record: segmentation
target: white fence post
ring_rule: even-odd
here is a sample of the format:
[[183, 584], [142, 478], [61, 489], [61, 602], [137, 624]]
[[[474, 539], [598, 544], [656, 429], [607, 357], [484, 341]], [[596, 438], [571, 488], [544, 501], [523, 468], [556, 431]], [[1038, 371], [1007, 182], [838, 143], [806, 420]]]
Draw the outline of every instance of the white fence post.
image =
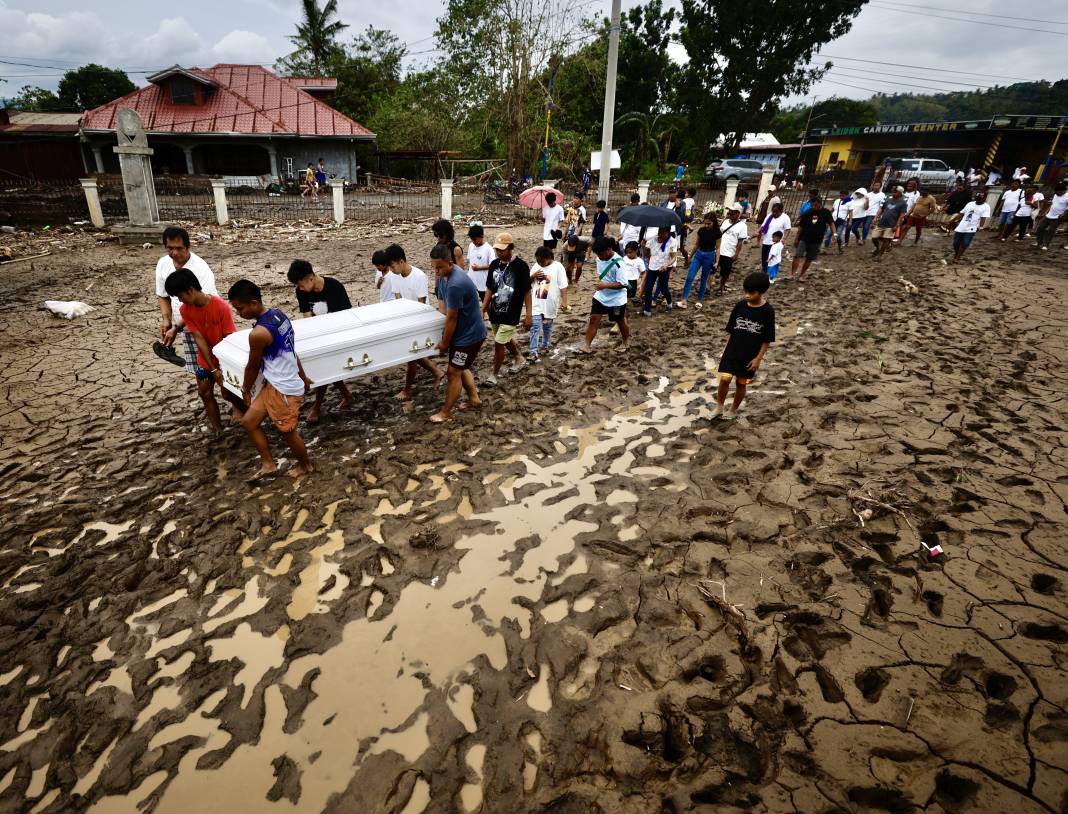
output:
[[445, 220], [452, 220], [453, 198], [453, 187], [454, 183], [453, 179], [441, 179], [441, 218]]
[[344, 195], [344, 181], [341, 179], [330, 179], [329, 183], [332, 192], [333, 216], [335, 223], [340, 224], [344, 222], [345, 218]]
[[775, 168], [770, 166], [765, 166], [762, 171], [758, 192], [755, 204], [755, 210], [757, 213], [767, 197], [771, 186], [774, 174]]
[[229, 222], [228, 209], [227, 205], [224, 180], [220, 179], [210, 179], [214, 201], [217, 221], [219, 225], [224, 225]]
[[98, 182], [96, 178], [83, 178], [79, 180], [85, 195], [88, 207], [90, 220], [95, 227], [100, 228], [105, 227], [105, 222], [99, 198]]
[[735, 203], [739, 184], [739, 179], [728, 179], [726, 182], [726, 188], [724, 200], [724, 211]]
[[648, 197], [651, 184], [651, 180], [638, 180], [637, 189], [641, 203], [648, 203]]

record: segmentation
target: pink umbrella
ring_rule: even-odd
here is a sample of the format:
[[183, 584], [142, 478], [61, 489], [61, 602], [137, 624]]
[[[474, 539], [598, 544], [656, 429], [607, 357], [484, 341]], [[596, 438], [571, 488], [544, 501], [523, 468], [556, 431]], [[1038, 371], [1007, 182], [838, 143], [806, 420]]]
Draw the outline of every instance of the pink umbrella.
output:
[[552, 187], [546, 186], [535, 186], [521, 192], [518, 198], [518, 202], [523, 206], [527, 208], [538, 210], [542, 209], [546, 205], [545, 196], [550, 193], [555, 194], [557, 203], [561, 203], [565, 200], [563, 194], [558, 190]]

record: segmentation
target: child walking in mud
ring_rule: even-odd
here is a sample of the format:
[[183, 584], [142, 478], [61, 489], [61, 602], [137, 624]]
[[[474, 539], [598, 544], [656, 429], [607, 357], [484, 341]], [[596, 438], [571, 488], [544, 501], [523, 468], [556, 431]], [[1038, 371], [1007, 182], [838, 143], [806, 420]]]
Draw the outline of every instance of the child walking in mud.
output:
[[[288, 317], [282, 311], [264, 306], [259, 286], [248, 280], [239, 280], [229, 289], [228, 297], [233, 308], [243, 319], [253, 320], [255, 324], [249, 336], [249, 354], [242, 385], [243, 400], [247, 408], [242, 423], [261, 457], [262, 466], [248, 481], [256, 483], [277, 472], [277, 466], [272, 456], [267, 438], [261, 426], [263, 419], [269, 417], [297, 459], [297, 465], [289, 473], [295, 477], [311, 473], [313, 469], [304, 443], [296, 430], [300, 409], [305, 392], [312, 387], [295, 352], [293, 327]], [[261, 373], [264, 379], [263, 386], [253, 398], [253, 390]]]
[[[729, 337], [718, 367], [719, 382], [716, 407], [711, 417], [735, 420], [745, 396], [747, 387], [755, 377], [761, 363], [775, 337], [774, 309], [764, 296], [770, 287], [770, 281], [767, 275], [761, 272], [752, 272], [743, 281], [744, 298], [735, 305], [727, 322], [726, 331]], [[730, 410], [725, 410], [725, 404], [732, 379], [735, 383], [735, 394]]]

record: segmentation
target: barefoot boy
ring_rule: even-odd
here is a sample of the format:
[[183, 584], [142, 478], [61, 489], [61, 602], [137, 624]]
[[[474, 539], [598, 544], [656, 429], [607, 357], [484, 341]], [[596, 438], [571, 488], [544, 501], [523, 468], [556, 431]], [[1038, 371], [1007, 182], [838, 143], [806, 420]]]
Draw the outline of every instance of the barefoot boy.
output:
[[[753, 379], [770, 345], [775, 339], [774, 309], [764, 296], [770, 286], [769, 276], [759, 271], [746, 276], [743, 282], [745, 298], [737, 303], [731, 313], [726, 328], [729, 338], [719, 364], [719, 383], [716, 408], [712, 416], [732, 420], [736, 418], [748, 385]], [[732, 378], [735, 382], [735, 392], [732, 408], [725, 412], [725, 403]]]
[[436, 294], [439, 309], [446, 317], [442, 338], [436, 348], [447, 357], [447, 382], [445, 402], [441, 410], [429, 417], [431, 422], [440, 423], [449, 420], [462, 392], [466, 392], [467, 400], [459, 409], [464, 410], [481, 408], [481, 402], [471, 369], [487, 334], [482, 315], [482, 304], [474, 281], [455, 263], [448, 246], [434, 245], [430, 253], [431, 264], [436, 276]]
[[583, 346], [579, 352], [586, 353], [592, 352], [592, 344], [603, 316], [607, 315], [610, 321], [618, 325], [621, 338], [621, 349], [625, 350], [629, 335], [629, 325], [626, 314], [628, 291], [627, 271], [620, 256], [615, 252], [613, 240], [602, 236], [593, 243], [593, 252], [599, 259], [597, 265], [598, 280], [592, 302], [592, 308]]
[[233, 405], [235, 419], [239, 420], [243, 417], [244, 405], [237, 397], [222, 387], [223, 377], [219, 363], [213, 353], [213, 347], [236, 330], [230, 309], [220, 297], [203, 291], [200, 281], [192, 271], [181, 267], [165, 279], [165, 290], [168, 295], [177, 298], [180, 303], [180, 316], [197, 349], [195, 374], [198, 392], [203, 402], [210, 427], [216, 434], [222, 430], [219, 406], [214, 395], [215, 383], [219, 384], [223, 397]]
[[[240, 317], [254, 321], [255, 325], [249, 336], [249, 355], [243, 378], [242, 394], [247, 408], [242, 423], [260, 454], [262, 465], [249, 481], [256, 482], [277, 471], [277, 466], [271, 454], [267, 438], [261, 426], [264, 417], [269, 417], [296, 457], [297, 465], [290, 473], [298, 477], [313, 471], [306, 447], [296, 429], [304, 394], [313, 384], [307, 377], [295, 352], [293, 327], [288, 317], [279, 310], [265, 307], [259, 287], [251, 281], [239, 280], [229, 289], [228, 296], [231, 304]], [[252, 390], [261, 372], [265, 381], [259, 393], [253, 399]]]
[[[311, 263], [305, 260], [293, 260], [287, 274], [289, 281], [295, 285], [299, 310], [304, 318], [351, 309], [352, 305], [344, 285], [334, 278], [320, 275], [314, 272]], [[307, 417], [308, 424], [317, 424], [320, 420], [323, 401], [327, 390], [327, 386], [315, 388], [315, 401]], [[343, 381], [333, 383], [342, 398], [335, 410], [341, 413], [352, 404], [353, 397]]]

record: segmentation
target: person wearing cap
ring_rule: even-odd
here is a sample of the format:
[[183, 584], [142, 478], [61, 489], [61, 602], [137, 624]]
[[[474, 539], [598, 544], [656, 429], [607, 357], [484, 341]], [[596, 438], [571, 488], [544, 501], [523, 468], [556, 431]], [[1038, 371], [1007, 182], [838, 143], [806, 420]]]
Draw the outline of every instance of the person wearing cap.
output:
[[746, 222], [741, 219], [742, 207], [734, 203], [727, 211], [727, 219], [721, 226], [721, 235], [717, 247], [717, 260], [719, 283], [717, 294], [723, 294], [728, 280], [741, 254], [745, 242], [748, 238], [748, 228]]
[[863, 245], [867, 233], [862, 232], [866, 220], [868, 207], [867, 190], [862, 187], [854, 191], [851, 204], [848, 213], [845, 237], [845, 242], [848, 246], [851, 233], [859, 245]]
[[509, 232], [501, 232], [492, 246], [497, 257], [490, 265], [487, 282], [487, 289], [483, 301], [483, 311], [488, 317], [494, 342], [494, 354], [493, 373], [485, 380], [488, 385], [495, 385], [507, 351], [512, 357], [513, 363], [510, 372], [518, 372], [525, 364], [515, 338], [521, 318], [524, 328], [529, 329], [532, 325], [532, 301], [530, 271], [528, 264], [514, 254], [514, 239]]
[[[810, 198], [810, 207], [799, 219], [797, 236], [794, 243], [794, 256], [790, 277], [797, 275], [798, 282], [802, 282], [805, 274], [820, 252], [820, 247], [827, 230], [834, 226], [830, 211], [823, 206], [819, 192]], [[803, 259], [804, 263], [799, 276], [796, 272]]]
[[455, 262], [448, 245], [438, 244], [431, 249], [430, 258], [436, 277], [435, 291], [439, 309], [446, 317], [441, 341], [436, 348], [447, 357], [447, 379], [446, 396], [443, 408], [429, 418], [431, 422], [440, 423], [449, 420], [462, 392], [466, 391], [467, 401], [460, 409], [477, 409], [482, 405], [471, 368], [487, 334], [481, 312], [481, 302], [474, 282]]
[[875, 229], [871, 232], [872, 241], [875, 246], [871, 256], [881, 258], [891, 247], [897, 235], [897, 231], [903, 223], [908, 213], [908, 200], [904, 195], [905, 189], [899, 185], [893, 188], [892, 196], [883, 204]]

